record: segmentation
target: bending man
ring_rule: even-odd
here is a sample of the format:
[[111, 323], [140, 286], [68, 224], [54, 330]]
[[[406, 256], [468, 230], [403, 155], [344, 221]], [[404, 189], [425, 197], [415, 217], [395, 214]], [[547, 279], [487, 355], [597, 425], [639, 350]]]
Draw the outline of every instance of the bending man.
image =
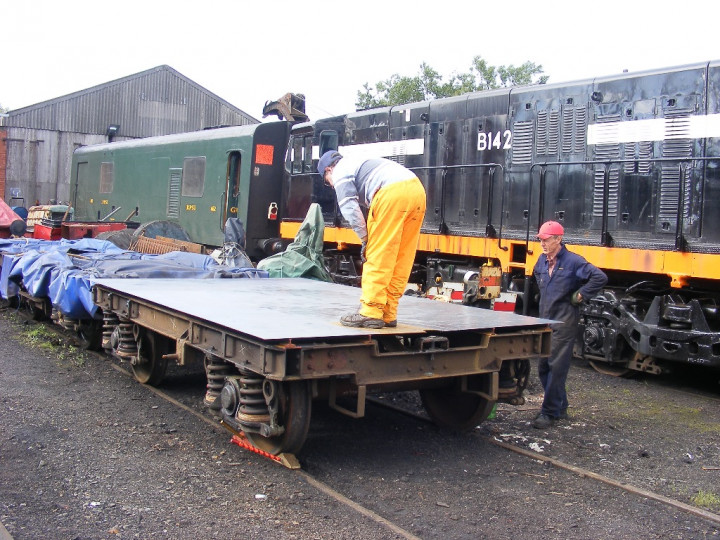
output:
[[[321, 156], [317, 168], [326, 184], [334, 188], [341, 212], [362, 241], [361, 256], [364, 260], [362, 276], [362, 295], [358, 312], [342, 316], [340, 320], [343, 325], [348, 326], [372, 328], [397, 327], [397, 310], [399, 299], [403, 294], [412, 269], [426, 207], [426, 197], [424, 187], [414, 173], [394, 161], [382, 158], [374, 159], [359, 159], [345, 158], [336, 151], [328, 151]], [[368, 208], [368, 218], [366, 223], [361, 207]]]

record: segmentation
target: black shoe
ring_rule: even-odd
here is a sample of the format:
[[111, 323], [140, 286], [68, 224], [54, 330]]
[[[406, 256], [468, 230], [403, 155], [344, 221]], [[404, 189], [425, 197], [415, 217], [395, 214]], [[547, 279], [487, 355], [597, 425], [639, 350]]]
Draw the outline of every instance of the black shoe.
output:
[[388, 327], [393, 328], [397, 327], [397, 319], [394, 320], [385, 322], [384, 323], [385, 327]]
[[568, 415], [567, 410], [563, 410], [557, 418], [556, 420], [570, 420], [570, 416]]
[[535, 419], [533, 423], [533, 427], [539, 429], [546, 429], [554, 425], [556, 419], [552, 417], [541, 412]]
[[382, 319], [370, 318], [357, 313], [346, 315], [340, 318], [341, 325], [352, 327], [360, 327], [378, 329], [383, 328], [385, 324]]

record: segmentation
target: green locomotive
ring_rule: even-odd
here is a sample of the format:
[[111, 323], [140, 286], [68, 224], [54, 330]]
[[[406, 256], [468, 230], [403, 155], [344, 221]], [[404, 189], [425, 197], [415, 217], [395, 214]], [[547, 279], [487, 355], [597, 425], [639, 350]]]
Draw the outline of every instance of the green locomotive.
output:
[[72, 164], [72, 202], [77, 220], [120, 220], [133, 218], [142, 223], [160, 220], [179, 225], [193, 242], [211, 246], [223, 245], [227, 218], [238, 218], [245, 228], [248, 256], [263, 257], [267, 246], [278, 234], [277, 209], [280, 202], [284, 161], [290, 125], [284, 121], [223, 128], [82, 147], [74, 152]]

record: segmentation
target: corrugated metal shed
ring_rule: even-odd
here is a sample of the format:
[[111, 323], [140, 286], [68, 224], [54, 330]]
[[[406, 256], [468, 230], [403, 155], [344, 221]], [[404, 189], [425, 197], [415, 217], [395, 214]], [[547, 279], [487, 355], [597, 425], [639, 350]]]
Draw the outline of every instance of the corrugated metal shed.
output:
[[242, 125], [260, 122], [165, 64], [142, 72], [50, 100], [9, 112], [5, 122], [5, 126], [47, 130], [105, 135], [109, 125], [120, 125], [118, 134], [127, 137], [143, 137], [191, 131], [222, 125]]
[[166, 65], [162, 65], [142, 72], [70, 94], [9, 112], [0, 127], [0, 195], [7, 201], [17, 196], [26, 204], [68, 201], [70, 190], [70, 167], [73, 150], [80, 146], [109, 141], [108, 128], [112, 125], [120, 126], [112, 140], [118, 141], [128, 139], [195, 131], [210, 127], [253, 124], [259, 121]]

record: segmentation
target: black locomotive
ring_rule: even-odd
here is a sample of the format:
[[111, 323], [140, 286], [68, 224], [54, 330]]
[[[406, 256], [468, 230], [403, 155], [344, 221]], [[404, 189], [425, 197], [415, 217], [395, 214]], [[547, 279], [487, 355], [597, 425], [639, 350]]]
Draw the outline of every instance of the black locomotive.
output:
[[541, 223], [552, 218], [565, 225], [565, 242], [607, 273], [610, 280], [605, 290], [585, 307], [576, 350], [599, 370], [619, 374], [634, 370], [659, 373], [674, 365], [693, 364], [720, 369], [720, 61], [573, 82], [502, 89], [360, 112], [295, 124], [290, 132], [281, 207], [281, 238], [292, 239], [311, 201], [320, 203], [325, 218], [328, 264], [338, 281], [358, 283], [360, 270], [356, 255], [357, 237], [343, 225], [331, 188], [326, 188], [316, 171], [317, 158], [330, 148], [345, 155], [389, 156], [417, 172], [427, 191], [428, 209], [420, 242], [412, 292], [456, 302], [532, 314], [536, 304], [531, 272], [541, 251], [534, 235]]

